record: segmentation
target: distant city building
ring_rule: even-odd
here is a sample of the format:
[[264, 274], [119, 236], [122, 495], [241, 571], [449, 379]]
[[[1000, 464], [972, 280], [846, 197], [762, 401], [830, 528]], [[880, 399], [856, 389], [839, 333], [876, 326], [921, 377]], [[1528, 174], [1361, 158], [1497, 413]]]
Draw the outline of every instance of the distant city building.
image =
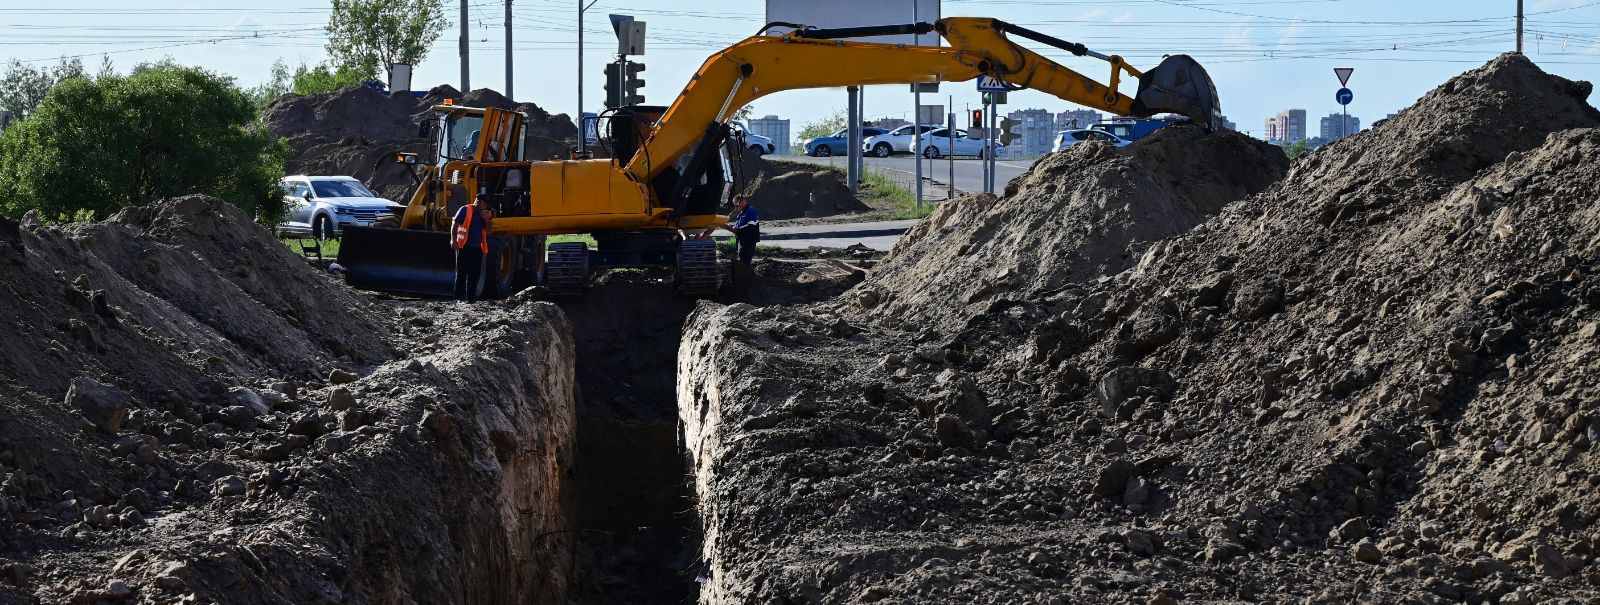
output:
[[1320, 138], [1326, 144], [1357, 133], [1360, 129], [1360, 118], [1355, 116], [1346, 116], [1342, 113], [1333, 113], [1320, 119]]
[[780, 119], [775, 115], [768, 115], [761, 118], [750, 120], [749, 126], [752, 133], [770, 138], [773, 142], [777, 154], [786, 154], [790, 152], [790, 120]]
[[0, 110], [0, 132], [10, 125], [12, 115], [10, 111], [6, 110]]
[[1278, 143], [1289, 143], [1307, 140], [1306, 123], [1306, 110], [1300, 109], [1288, 109], [1265, 121], [1265, 137], [1268, 141]]
[[1221, 117], [1221, 129], [1229, 131], [1238, 131], [1237, 124], [1227, 119], [1225, 115]]
[[878, 120], [870, 121], [867, 125], [891, 130], [911, 123], [910, 121], [899, 118], [890, 118], [886, 117]]
[[1093, 125], [1101, 122], [1104, 118], [1099, 111], [1083, 109], [1058, 112], [1055, 117], [1055, 125], [1057, 130], [1086, 129]]
[[1013, 142], [1007, 150], [1008, 157], [1024, 157], [1040, 155], [1050, 152], [1054, 137], [1057, 130], [1055, 116], [1048, 110], [1031, 108], [1009, 112], [1006, 117], [1021, 122], [1014, 131], [1022, 135], [1021, 139]]

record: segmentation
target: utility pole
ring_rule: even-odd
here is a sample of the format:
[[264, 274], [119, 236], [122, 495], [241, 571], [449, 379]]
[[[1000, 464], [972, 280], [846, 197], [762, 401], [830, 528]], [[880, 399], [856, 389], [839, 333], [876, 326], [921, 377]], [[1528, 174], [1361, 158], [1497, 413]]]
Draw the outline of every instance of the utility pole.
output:
[[512, 22], [512, 0], [505, 0], [505, 18], [504, 22], [505, 32], [505, 96], [509, 99], [515, 99], [513, 91], [513, 54], [512, 45], [513, 41]]
[[580, 153], [586, 150], [587, 128], [585, 121], [585, 111], [583, 101], [583, 49], [584, 17], [585, 11], [598, 0], [591, 0], [586, 6], [582, 0], [578, 0], [578, 34], [577, 57], [578, 76], [577, 81], [577, 101], [579, 106], [576, 115], [576, 120], [579, 128], [578, 149]]
[[[921, 159], [920, 145], [922, 130], [920, 93], [921, 95], [921, 83], [913, 83], [914, 94], [913, 141], [910, 146], [915, 167], [915, 208], [921, 210], [923, 202], [923, 191]], [[918, 0], [912, 0], [913, 14], [912, 24], [920, 22], [918, 12]], [[920, 46], [920, 34], [913, 34], [914, 46]]]
[[949, 172], [948, 179], [949, 177], [947, 200], [953, 200], [956, 196], [955, 192], [954, 177], [954, 132], [956, 128], [956, 123], [955, 114], [953, 111], [953, 95], [948, 95], [947, 102], [947, 111], [946, 130], [949, 140], [947, 148], [952, 153], [947, 153]]
[[858, 193], [860, 175], [858, 171], [858, 155], [860, 151], [860, 131], [858, 86], [848, 86], [847, 91], [848, 98], [847, 113], [847, 139], [848, 152], [846, 156], [847, 164], [847, 173], [849, 189], [852, 194]]
[[1516, 52], [1520, 54], [1523, 53], [1523, 43], [1524, 19], [1523, 0], [1517, 0], [1516, 33]]
[[461, 75], [460, 80], [463, 94], [471, 91], [470, 82], [469, 37], [469, 20], [468, 0], [461, 0], [460, 7], [460, 33], [459, 50]]

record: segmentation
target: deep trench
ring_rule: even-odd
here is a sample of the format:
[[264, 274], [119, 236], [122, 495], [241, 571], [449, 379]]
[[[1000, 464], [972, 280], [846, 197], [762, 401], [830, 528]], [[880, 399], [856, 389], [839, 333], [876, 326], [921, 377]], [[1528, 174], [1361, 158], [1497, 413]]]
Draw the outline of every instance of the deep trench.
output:
[[699, 543], [698, 521], [677, 435], [676, 358], [683, 322], [696, 303], [673, 293], [671, 285], [636, 274], [620, 274], [602, 280], [581, 298], [560, 303], [573, 325], [577, 356], [576, 371], [579, 390], [577, 405], [576, 458], [570, 479], [572, 499], [567, 505], [575, 546], [570, 602], [662, 604], [696, 603]]

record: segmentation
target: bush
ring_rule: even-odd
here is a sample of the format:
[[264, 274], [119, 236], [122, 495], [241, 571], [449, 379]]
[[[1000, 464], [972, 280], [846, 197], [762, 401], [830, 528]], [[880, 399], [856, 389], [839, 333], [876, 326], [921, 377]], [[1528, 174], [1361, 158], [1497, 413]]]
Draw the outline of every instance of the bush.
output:
[[30, 118], [0, 133], [0, 212], [13, 218], [34, 209], [42, 220], [57, 222], [105, 218], [120, 209], [195, 192], [212, 195], [241, 207], [266, 224], [275, 224], [285, 212], [278, 183], [288, 151], [286, 143], [259, 127], [255, 105], [228, 79], [200, 69], [164, 63], [137, 68], [132, 75], [65, 79], [48, 93]]

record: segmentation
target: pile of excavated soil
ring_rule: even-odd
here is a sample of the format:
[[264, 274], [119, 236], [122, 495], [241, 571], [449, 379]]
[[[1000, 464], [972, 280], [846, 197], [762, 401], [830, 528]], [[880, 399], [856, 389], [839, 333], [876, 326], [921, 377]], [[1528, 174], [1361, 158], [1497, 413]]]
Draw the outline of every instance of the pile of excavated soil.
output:
[[[854, 290], [833, 302], [792, 308], [702, 305], [689, 320], [679, 358], [679, 403], [705, 529], [703, 602], [1414, 602], [1585, 602], [1600, 598], [1600, 457], [1600, 209], [1600, 114], [1586, 102], [1592, 87], [1546, 74], [1521, 55], [1506, 55], [1444, 83], [1394, 119], [1297, 160], [1281, 182], [1208, 213], [1192, 198], [1182, 210], [1211, 215], [1123, 258], [1118, 249], [1142, 238], [1126, 225], [1089, 221], [1078, 238], [1030, 226], [1011, 199], [1040, 199], [1039, 216], [1072, 215], [1071, 204], [1114, 195], [1088, 189], [1176, 181], [1206, 173], [1249, 174], [1205, 145], [1177, 162], [1138, 163], [1161, 145], [1081, 150], [1042, 162], [984, 211], [954, 206], [934, 217]], [[1051, 167], [1104, 154], [1130, 167], [1077, 182], [1048, 178]], [[1138, 217], [1137, 203], [1109, 203], [1111, 214]], [[1002, 239], [968, 233], [996, 233], [1007, 221], [1020, 223]], [[955, 310], [934, 315], [904, 301]]]
[[1004, 198], [978, 194], [950, 201], [907, 233], [861, 294], [881, 298], [875, 309], [881, 315], [942, 325], [960, 321], [987, 308], [998, 297], [1039, 298], [1068, 285], [1119, 272], [1134, 265], [1147, 247], [1163, 239], [1185, 232], [1220, 211], [1226, 204], [1262, 190], [1285, 176], [1289, 161], [1280, 148], [1235, 132], [1207, 133], [1195, 126], [1177, 126], [1161, 129], [1124, 150], [1104, 145], [1085, 145], [1048, 155], [1006, 186]]
[[393, 161], [396, 153], [403, 151], [427, 155], [429, 140], [418, 137], [418, 121], [430, 115], [429, 108], [449, 98], [462, 106], [489, 107], [519, 111], [529, 116], [525, 151], [531, 160], [565, 155], [576, 142], [577, 126], [566, 114], [553, 115], [531, 103], [518, 104], [489, 89], [478, 89], [464, 95], [447, 85], [437, 87], [420, 99], [409, 95], [387, 96], [363, 85], [335, 92], [313, 95], [286, 94], [262, 111], [262, 120], [271, 132], [290, 139], [291, 154], [286, 163], [287, 174], [340, 175], [354, 176], [385, 197], [405, 204], [414, 185], [407, 169]]
[[124, 211], [104, 222], [54, 227], [0, 220], [0, 318], [13, 330], [0, 345], [0, 532], [0, 602], [522, 602], [564, 599], [571, 547], [563, 499], [573, 454], [573, 341], [562, 313], [547, 303], [480, 305], [469, 311], [437, 303], [384, 309], [310, 267], [237, 209], [216, 199], [193, 195]]
[[810, 217], [823, 217], [871, 210], [849, 191], [846, 173], [803, 163], [768, 159], [746, 152], [732, 151], [738, 159], [738, 168], [745, 192], [750, 195], [763, 220], [771, 220]]

